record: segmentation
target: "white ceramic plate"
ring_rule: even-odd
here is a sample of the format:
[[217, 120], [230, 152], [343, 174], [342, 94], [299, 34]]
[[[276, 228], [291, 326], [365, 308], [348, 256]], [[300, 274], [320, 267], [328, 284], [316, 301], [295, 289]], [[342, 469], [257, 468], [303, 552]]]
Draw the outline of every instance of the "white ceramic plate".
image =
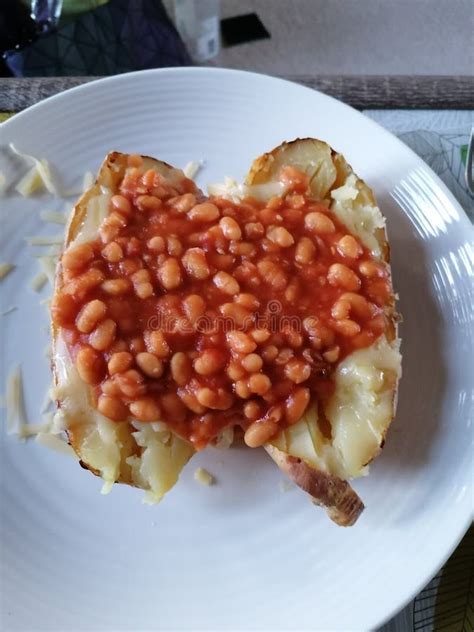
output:
[[[69, 459], [31, 442], [24, 445], [2, 434], [1, 561], [4, 628], [13, 630], [278, 629], [372, 629], [391, 616], [420, 590], [445, 560], [467, 528], [472, 516], [472, 406], [473, 362], [471, 225], [451, 194], [423, 162], [402, 143], [362, 115], [327, 96], [281, 80], [241, 72], [207, 69], [170, 69], [130, 74], [96, 82], [51, 98], [18, 115], [0, 127], [3, 168], [14, 174], [4, 146], [12, 140], [21, 150], [49, 159], [67, 187], [80, 183], [83, 172], [96, 169], [110, 149], [153, 155], [181, 167], [192, 158], [207, 161], [198, 183], [221, 181], [226, 174], [242, 178], [253, 158], [283, 141], [306, 135], [324, 139], [341, 152], [374, 189], [389, 224], [395, 286], [400, 295], [404, 364], [398, 413], [382, 455], [372, 466], [369, 478], [354, 483], [367, 509], [353, 529], [337, 528], [297, 490], [281, 493], [279, 472], [262, 450], [209, 451], [192, 460], [176, 486], [157, 507], [141, 506], [141, 491], [119, 486], [107, 497], [99, 495], [100, 482]], [[2, 309], [15, 304], [20, 309], [1, 318], [3, 371], [22, 361], [29, 421], [36, 421], [50, 375], [44, 355], [46, 314], [35, 293], [26, 288], [37, 267], [23, 238], [39, 232], [59, 233], [39, 220], [40, 209], [63, 209], [65, 204], [44, 196], [26, 200], [12, 194], [1, 201], [1, 258], [18, 266], [2, 283]], [[192, 481], [196, 465], [204, 465], [217, 476], [218, 485], [205, 489]]]

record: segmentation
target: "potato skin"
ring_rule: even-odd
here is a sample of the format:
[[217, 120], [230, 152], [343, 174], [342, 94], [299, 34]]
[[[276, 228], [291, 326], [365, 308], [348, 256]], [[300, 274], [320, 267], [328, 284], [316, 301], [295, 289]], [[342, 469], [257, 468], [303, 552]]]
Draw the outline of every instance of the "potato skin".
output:
[[[334, 151], [328, 144], [313, 138], [305, 138], [283, 143], [271, 151], [259, 157], [252, 163], [245, 182], [249, 186], [261, 184], [275, 180], [282, 164], [291, 164], [303, 169], [310, 175], [311, 187], [315, 195], [324, 197], [331, 189], [341, 186], [352, 170], [342, 155]], [[312, 467], [301, 460], [287, 454], [268, 444], [264, 448], [282, 471], [309, 495], [314, 503], [323, 506], [332, 520], [342, 526], [354, 525], [364, 508], [363, 503], [347, 481]], [[91, 197], [98, 195], [104, 186], [115, 193], [127, 167], [127, 154], [112, 152], [106, 156], [93, 186], [81, 196], [74, 208], [66, 232], [65, 249], [72, 242], [80, 230], [87, 212], [88, 203]], [[397, 338], [397, 325], [399, 318], [395, 310], [395, 300], [393, 296], [391, 302], [387, 307], [386, 312], [389, 325], [386, 338], [391, 342]], [[80, 461], [80, 465], [97, 476], [101, 475], [81, 459], [81, 435], [73, 430], [68, 432], [68, 438]], [[382, 253], [382, 258], [388, 265], [390, 253], [385, 229], [377, 229], [375, 235]], [[165, 175], [178, 171], [166, 163], [144, 156], [148, 164]], [[356, 182], [360, 192], [372, 206], [376, 204], [372, 190], [360, 179]], [[124, 466], [116, 482], [133, 485], [129, 468]], [[52, 324], [53, 356], [53, 373], [56, 384], [58, 380], [54, 363], [55, 343], [59, 332]], [[60, 263], [56, 273], [55, 291], [61, 290], [63, 283]], [[395, 409], [397, 384], [393, 384], [393, 400]], [[372, 456], [372, 460], [380, 452], [382, 444]], [[56, 403], [61, 408], [61, 402]]]
[[[106, 156], [99, 170], [96, 181], [88, 190], [83, 193], [73, 208], [66, 231], [63, 251], [73, 241], [80, 231], [86, 216], [89, 200], [101, 193], [101, 187], [108, 187], [112, 192], [116, 192], [127, 167], [128, 154], [113, 151]], [[70, 428], [66, 431], [69, 443], [74, 450], [81, 466], [100, 478], [100, 472], [89, 465], [81, 456], [81, 448], [82, 436], [78, 426], [72, 423]], [[165, 162], [146, 156], [142, 156], [147, 165], [154, 168], [165, 176], [178, 174], [184, 178], [183, 173]], [[58, 375], [55, 361], [56, 355], [56, 345], [59, 333], [58, 328], [51, 321], [52, 353], [52, 367], [54, 384], [58, 385]], [[131, 425], [128, 437], [123, 436], [123, 449], [124, 457], [132, 456], [136, 447], [131, 434], [134, 429]], [[130, 468], [125, 462], [125, 458], [122, 458], [122, 465], [119, 477], [116, 482], [133, 486]], [[55, 280], [55, 293], [61, 290], [63, 283], [61, 264], [58, 263]], [[57, 408], [61, 409], [62, 401], [56, 401]]]
[[362, 501], [347, 481], [313, 468], [300, 459], [284, 453], [273, 446], [266, 444], [265, 449], [279, 467], [290, 479], [310, 496], [313, 503], [325, 507], [330, 518], [340, 526], [353, 526], [364, 509]]
[[[329, 191], [342, 185], [353, 171], [342, 155], [336, 152], [325, 142], [310, 137], [289, 142], [284, 142], [270, 152], [263, 154], [254, 161], [245, 181], [248, 186], [265, 184], [277, 179], [280, 168], [284, 165], [291, 165], [306, 172], [310, 178], [310, 188], [315, 196], [321, 198], [325, 197]], [[267, 444], [265, 449], [282, 471], [286, 473], [292, 481], [310, 495], [314, 503], [323, 506], [332, 520], [342, 526], [354, 525], [365, 506], [347, 481], [317, 469], [298, 459], [279, 450], [274, 446]], [[388, 326], [386, 334], [388, 342], [393, 342], [397, 337], [397, 326], [400, 318], [395, 309], [395, 297], [392, 296], [385, 310]], [[379, 227], [374, 234], [382, 254], [381, 259], [389, 265], [390, 251], [385, 229]], [[357, 188], [368, 204], [375, 206], [376, 202], [373, 192], [362, 179], [357, 179]], [[379, 454], [385, 441], [386, 430], [380, 445], [374, 452], [369, 462]], [[393, 387], [393, 414], [396, 407], [397, 383]], [[317, 181], [323, 179], [323, 184]]]

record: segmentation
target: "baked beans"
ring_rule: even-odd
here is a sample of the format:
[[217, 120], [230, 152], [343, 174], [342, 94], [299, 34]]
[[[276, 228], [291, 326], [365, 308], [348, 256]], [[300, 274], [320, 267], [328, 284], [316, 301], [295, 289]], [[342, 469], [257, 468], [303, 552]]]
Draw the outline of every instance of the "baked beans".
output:
[[246, 429], [244, 436], [244, 440], [247, 446], [253, 448], [259, 447], [266, 443], [269, 439], [277, 433], [279, 428], [278, 423], [270, 419], [266, 419], [259, 421], [255, 421]]
[[192, 371], [191, 363], [189, 357], [183, 352], [176, 352], [172, 357], [170, 361], [170, 366], [171, 374], [174, 380], [179, 386], [185, 386], [190, 379], [192, 374], [191, 369]]
[[149, 352], [154, 354], [160, 359], [166, 358], [170, 355], [171, 351], [170, 347], [166, 340], [163, 332], [159, 330], [154, 331], [145, 331], [144, 340], [146, 347]]
[[188, 249], [184, 254], [182, 261], [185, 269], [189, 276], [198, 280], [203, 280], [208, 278], [210, 274], [210, 269], [207, 261], [205, 251], [201, 248], [197, 247]]
[[301, 387], [294, 390], [289, 396], [285, 405], [285, 416], [286, 422], [290, 425], [295, 424], [303, 415], [310, 401], [310, 392], [309, 388], [301, 388]]
[[164, 369], [163, 362], [153, 354], [146, 352], [139, 352], [135, 358], [137, 365], [145, 375], [151, 378], [158, 378], [162, 376]]
[[64, 269], [70, 271], [78, 271], [84, 268], [88, 263], [94, 259], [94, 251], [91, 245], [86, 243], [71, 247], [70, 246], [62, 256], [61, 262]]
[[82, 380], [88, 384], [93, 385], [98, 383], [103, 377], [105, 367], [102, 356], [89, 346], [84, 346], [79, 349], [76, 358], [76, 367]]
[[127, 216], [131, 215], [133, 210], [132, 205], [129, 199], [122, 195], [114, 195], [111, 199], [111, 205], [114, 209], [123, 214]]
[[165, 241], [163, 237], [161, 236], [155, 236], [150, 239], [149, 239], [147, 243], [147, 247], [152, 251], [157, 253], [161, 253], [165, 251]]
[[129, 353], [125, 351], [115, 351], [110, 357], [108, 364], [108, 370], [110, 375], [117, 373], [125, 372], [127, 370], [132, 367], [133, 361], [133, 356]]
[[104, 281], [101, 285], [101, 287], [104, 291], [107, 294], [115, 296], [122, 295], [127, 293], [132, 289], [132, 284], [129, 279], [123, 278], [118, 278], [114, 279], [108, 279]]
[[66, 284], [63, 290], [65, 294], [69, 294], [78, 299], [83, 299], [86, 295], [89, 292], [94, 288], [102, 283], [104, 279], [104, 274], [99, 269], [91, 268], [91, 269], [75, 277]]
[[271, 386], [271, 382], [268, 376], [260, 373], [255, 374], [251, 375], [248, 382], [248, 386], [251, 392], [259, 395], [263, 395], [268, 392]]
[[288, 248], [294, 244], [294, 239], [290, 232], [286, 228], [279, 226], [275, 227], [270, 227], [267, 231], [267, 237], [274, 243], [283, 248]]
[[239, 225], [236, 220], [231, 217], [224, 217], [220, 220], [219, 225], [225, 238], [229, 240], [239, 240], [242, 235], [241, 229]]
[[355, 259], [359, 257], [363, 252], [361, 247], [357, 241], [353, 236], [349, 235], [344, 235], [337, 243], [336, 247], [338, 252], [344, 257]]
[[318, 233], [323, 235], [333, 233], [335, 232], [335, 224], [328, 216], [321, 212], [315, 211], [307, 214], [305, 218], [305, 225], [307, 229], [313, 232]]
[[98, 399], [97, 407], [99, 412], [110, 419], [117, 421], [125, 421], [128, 415], [128, 411], [126, 406], [119, 398], [106, 395], [101, 395]]
[[85, 304], [78, 315], [76, 322], [77, 329], [82, 333], [90, 333], [94, 328], [98, 322], [104, 318], [107, 311], [107, 307], [105, 303], [97, 299], [95, 299]]
[[170, 257], [163, 262], [158, 269], [158, 277], [161, 283], [166, 290], [171, 290], [177, 288], [181, 284], [182, 280], [181, 270], [178, 261], [174, 258]]
[[263, 365], [263, 360], [258, 354], [252, 353], [245, 356], [242, 360], [242, 365], [245, 370], [250, 373], [254, 373], [259, 372]]
[[255, 420], [260, 417], [261, 411], [261, 407], [257, 400], [250, 400], [244, 404], [243, 408], [243, 412], [245, 417], [250, 420]]
[[198, 450], [215, 441], [228, 425], [241, 425], [247, 445], [255, 447], [267, 442], [282, 429], [298, 422], [313, 402], [323, 404], [334, 388], [332, 377], [335, 368], [351, 351], [371, 345], [386, 329], [384, 309], [393, 294], [387, 266], [376, 258], [344, 227], [325, 202], [308, 198], [308, 175], [291, 166], [283, 168], [280, 175], [285, 193], [262, 203], [250, 197], [239, 203], [221, 198], [206, 199], [189, 179], [169, 181], [153, 169], [145, 169], [141, 157], [129, 156], [129, 164], [95, 240], [78, 245], [72, 244], [62, 255], [59, 286], [51, 305], [52, 321], [61, 328], [80, 377], [92, 388], [98, 411], [112, 420], [165, 421], [174, 432], [192, 442]]
[[191, 193], [186, 193], [174, 199], [171, 203], [172, 207], [181, 213], [186, 213], [192, 209], [196, 204], [196, 197]]
[[160, 407], [156, 400], [152, 398], [142, 398], [131, 402], [129, 407], [132, 417], [140, 421], [149, 422], [158, 421], [160, 418]]
[[255, 341], [249, 336], [246, 333], [238, 331], [232, 331], [227, 333], [227, 343], [231, 350], [237, 353], [250, 353], [256, 349], [257, 345]]
[[327, 276], [330, 285], [351, 291], [357, 291], [361, 285], [361, 281], [355, 272], [345, 265], [340, 263], [335, 263], [330, 266]]
[[299, 384], [305, 381], [310, 377], [311, 373], [311, 367], [307, 363], [302, 360], [294, 358], [288, 361], [285, 365], [285, 374], [293, 383]]
[[295, 252], [295, 259], [297, 263], [302, 264], [306, 264], [311, 262], [315, 258], [316, 247], [313, 241], [307, 237], [302, 237], [298, 242]]
[[231, 276], [226, 272], [222, 271], [215, 274], [213, 278], [213, 281], [217, 288], [223, 292], [230, 295], [235, 295], [239, 293], [240, 289], [239, 283]]
[[210, 222], [215, 220], [219, 217], [220, 213], [218, 207], [212, 203], [204, 202], [193, 207], [188, 213], [188, 217], [193, 221], [206, 222]]
[[144, 383], [144, 379], [141, 373], [134, 369], [130, 369], [115, 376], [115, 380], [118, 388], [125, 397], [129, 399], [133, 399], [143, 395], [146, 391], [146, 387]]
[[227, 360], [226, 355], [218, 349], [205, 349], [199, 357], [194, 362], [194, 370], [200, 375], [211, 375], [224, 368]]
[[201, 296], [194, 294], [186, 297], [183, 301], [183, 308], [186, 315], [190, 322], [194, 324], [205, 312], [205, 303]]
[[123, 257], [123, 251], [120, 245], [115, 242], [110, 242], [102, 251], [102, 255], [108, 262], [112, 263], [116, 263], [120, 261]]
[[112, 319], [106, 319], [101, 322], [91, 333], [89, 337], [89, 341], [92, 347], [97, 350], [104, 351], [110, 347], [115, 338], [116, 324]]

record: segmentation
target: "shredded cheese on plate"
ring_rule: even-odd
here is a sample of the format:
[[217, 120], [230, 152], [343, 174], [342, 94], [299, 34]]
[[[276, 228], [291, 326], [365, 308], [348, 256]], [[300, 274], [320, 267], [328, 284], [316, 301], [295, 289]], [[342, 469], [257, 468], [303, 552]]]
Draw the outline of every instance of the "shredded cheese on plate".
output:
[[7, 276], [12, 270], [14, 266], [12, 264], [6, 263], [0, 263], [0, 280], [1, 280]]
[[25, 160], [33, 163], [33, 167], [16, 186], [17, 191], [26, 196], [31, 195], [39, 186], [43, 186], [48, 192], [55, 196], [60, 196], [57, 188], [53, 181], [51, 171], [48, 162], [44, 159], [40, 160], [33, 156], [20, 151], [12, 143], [8, 144], [13, 153]]
[[205, 468], [200, 467], [195, 470], [194, 475], [194, 480], [202, 485], [211, 486], [215, 481], [213, 475], [209, 473]]
[[184, 175], [188, 178], [190, 179], [194, 179], [194, 178], [200, 170], [202, 167], [202, 163], [198, 161], [191, 161], [186, 164], [186, 165], [183, 170]]
[[46, 246], [51, 245], [58, 245], [63, 243], [64, 239], [64, 235], [38, 235], [34, 236], [25, 238], [28, 245]]
[[44, 271], [40, 271], [32, 278], [30, 282], [30, 286], [34, 291], [39, 292], [44, 286], [48, 280], [48, 278]]
[[46, 211], [41, 211], [40, 214], [41, 219], [46, 222], [58, 224], [67, 224], [67, 214], [62, 212]]
[[20, 365], [18, 365], [10, 371], [7, 381], [6, 393], [7, 423], [7, 434], [20, 434], [22, 426], [26, 425], [26, 417], [24, 408], [22, 378]]

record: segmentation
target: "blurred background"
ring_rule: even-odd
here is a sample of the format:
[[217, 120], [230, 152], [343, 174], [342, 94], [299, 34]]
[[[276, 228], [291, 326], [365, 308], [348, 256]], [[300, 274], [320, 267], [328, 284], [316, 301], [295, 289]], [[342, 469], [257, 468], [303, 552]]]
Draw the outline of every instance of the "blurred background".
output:
[[470, 75], [474, 75], [474, 2], [469, 0], [220, 0], [69, 0], [0, 0], [0, 51], [2, 58], [0, 73], [4, 76], [24, 76], [109, 75], [143, 68], [203, 64], [245, 69], [273, 74]]

